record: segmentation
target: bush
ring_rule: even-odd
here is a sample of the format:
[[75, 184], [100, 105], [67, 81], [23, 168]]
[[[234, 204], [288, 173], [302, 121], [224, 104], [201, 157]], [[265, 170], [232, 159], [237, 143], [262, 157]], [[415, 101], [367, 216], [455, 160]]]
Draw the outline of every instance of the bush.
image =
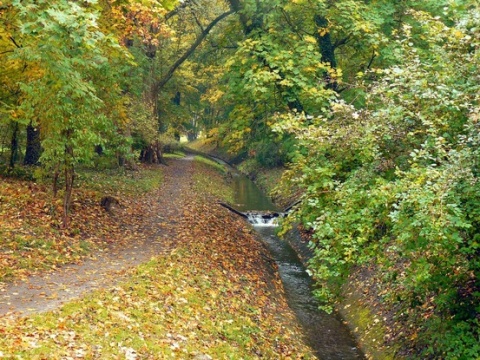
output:
[[253, 151], [256, 162], [262, 167], [267, 168], [273, 168], [285, 165], [290, 159], [290, 154], [294, 153], [293, 148], [294, 148], [295, 140], [292, 136], [285, 136], [282, 142], [278, 142], [271, 139], [268, 139], [253, 145]]
[[[305, 195], [297, 216], [313, 234], [311, 245], [314, 255], [310, 263], [310, 271], [320, 286], [316, 293], [329, 310], [351, 268], [374, 265], [384, 282], [377, 285], [383, 302], [396, 311], [404, 333], [405, 347], [412, 347], [419, 358], [470, 359], [480, 357], [478, 322], [480, 318], [480, 163], [480, 97], [478, 91], [478, 80], [480, 76], [480, 39], [477, 25], [480, 11], [478, 7], [452, 27], [445, 25], [437, 18], [431, 18], [424, 13], [413, 13], [421, 28], [422, 45], [415, 50], [417, 34], [411, 36], [408, 25], [403, 29], [404, 35], [396, 44], [399, 64], [383, 71], [374, 71], [371, 76], [377, 79], [374, 84], [364, 83], [366, 108], [358, 108], [340, 101], [333, 103], [329, 115], [309, 120], [302, 114], [287, 114], [276, 129], [295, 135], [299, 145], [295, 161], [286, 177], [292, 186], [299, 186]], [[265, 154], [274, 150], [265, 148]]]

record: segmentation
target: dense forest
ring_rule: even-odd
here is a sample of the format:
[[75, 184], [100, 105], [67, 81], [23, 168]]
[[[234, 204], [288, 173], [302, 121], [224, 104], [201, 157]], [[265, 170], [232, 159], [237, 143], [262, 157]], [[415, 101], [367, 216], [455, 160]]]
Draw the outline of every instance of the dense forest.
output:
[[68, 226], [68, 217], [77, 166], [134, 166], [136, 161], [162, 162], [162, 152], [182, 136], [194, 139], [201, 134], [209, 142], [245, 159], [253, 168], [287, 167], [280, 192], [296, 194], [301, 201], [287, 222], [299, 222], [311, 235], [310, 246], [314, 254], [309, 269], [319, 286], [316, 293], [330, 311], [351, 271], [367, 268], [374, 278], [379, 301], [389, 308], [403, 331], [397, 331], [394, 341], [403, 342], [411, 357], [426, 358], [471, 359], [480, 358], [480, 132], [480, 5], [475, 0], [223, 0], [88, 0], [84, 1], [4, 0], [0, 2], [0, 152], [2, 173], [20, 177], [34, 165], [33, 177], [51, 180], [53, 192], [61, 191], [64, 198], [64, 226]]

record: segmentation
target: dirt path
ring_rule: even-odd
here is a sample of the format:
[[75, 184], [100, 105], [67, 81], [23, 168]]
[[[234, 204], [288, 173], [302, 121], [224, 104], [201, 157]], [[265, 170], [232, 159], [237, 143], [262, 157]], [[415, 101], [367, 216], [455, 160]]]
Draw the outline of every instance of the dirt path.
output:
[[156, 196], [150, 197], [148, 205], [149, 210], [140, 226], [132, 231], [144, 235], [137, 237], [137, 241], [126, 246], [113, 246], [108, 250], [95, 254], [96, 256], [86, 260], [82, 264], [65, 266], [56, 270], [17, 281], [0, 289], [0, 316], [21, 316], [36, 312], [47, 311], [58, 307], [65, 302], [95, 289], [102, 288], [113, 285], [123, 278], [127, 270], [163, 252], [169, 252], [175, 245], [175, 240], [178, 230], [177, 221], [182, 212], [183, 205], [188, 203], [188, 197], [191, 192], [193, 166], [192, 157], [188, 157], [178, 160], [170, 160], [170, 166], [164, 168], [165, 179]]

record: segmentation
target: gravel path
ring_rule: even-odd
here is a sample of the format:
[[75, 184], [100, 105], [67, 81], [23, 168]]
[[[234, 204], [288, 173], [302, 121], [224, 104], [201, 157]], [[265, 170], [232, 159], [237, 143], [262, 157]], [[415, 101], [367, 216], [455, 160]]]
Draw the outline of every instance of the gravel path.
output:
[[177, 160], [169, 160], [170, 166], [164, 167], [165, 179], [157, 195], [150, 198], [148, 204], [148, 211], [140, 227], [133, 230], [147, 236], [139, 236], [137, 241], [121, 247], [113, 246], [107, 250], [96, 254], [79, 265], [70, 265], [42, 274], [26, 278], [7, 285], [0, 289], [0, 316], [21, 316], [50, 310], [58, 307], [65, 302], [95, 289], [104, 288], [112, 286], [124, 277], [128, 269], [147, 261], [153, 256], [168, 252], [175, 246], [175, 240], [177, 233], [177, 221], [182, 212], [182, 206], [188, 202], [188, 197], [191, 193], [193, 167], [192, 156]]

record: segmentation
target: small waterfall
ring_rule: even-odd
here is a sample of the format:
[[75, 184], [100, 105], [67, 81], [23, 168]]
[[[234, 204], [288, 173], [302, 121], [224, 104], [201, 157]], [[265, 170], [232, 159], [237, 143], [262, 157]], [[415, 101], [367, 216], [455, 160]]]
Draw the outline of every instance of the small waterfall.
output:
[[245, 212], [247, 213], [243, 213], [246, 215], [249, 222], [256, 227], [274, 227], [278, 226], [278, 222], [279, 218], [283, 217], [285, 215], [281, 213], [267, 213], [249, 212]]
[[361, 360], [365, 358], [357, 347], [354, 339], [342, 321], [336, 317], [318, 310], [319, 304], [312, 294], [314, 287], [313, 281], [308, 274], [298, 255], [288, 242], [280, 239], [274, 234], [281, 218], [285, 217], [292, 207], [288, 208], [282, 212], [259, 190], [251, 180], [244, 176], [234, 176], [234, 181], [232, 185], [235, 191], [235, 208], [227, 204], [219, 203], [234, 213], [248, 220], [259, 234], [261, 240], [268, 248], [278, 267], [278, 271], [283, 283], [288, 303], [296, 315], [310, 344], [320, 359], [341, 360]]

